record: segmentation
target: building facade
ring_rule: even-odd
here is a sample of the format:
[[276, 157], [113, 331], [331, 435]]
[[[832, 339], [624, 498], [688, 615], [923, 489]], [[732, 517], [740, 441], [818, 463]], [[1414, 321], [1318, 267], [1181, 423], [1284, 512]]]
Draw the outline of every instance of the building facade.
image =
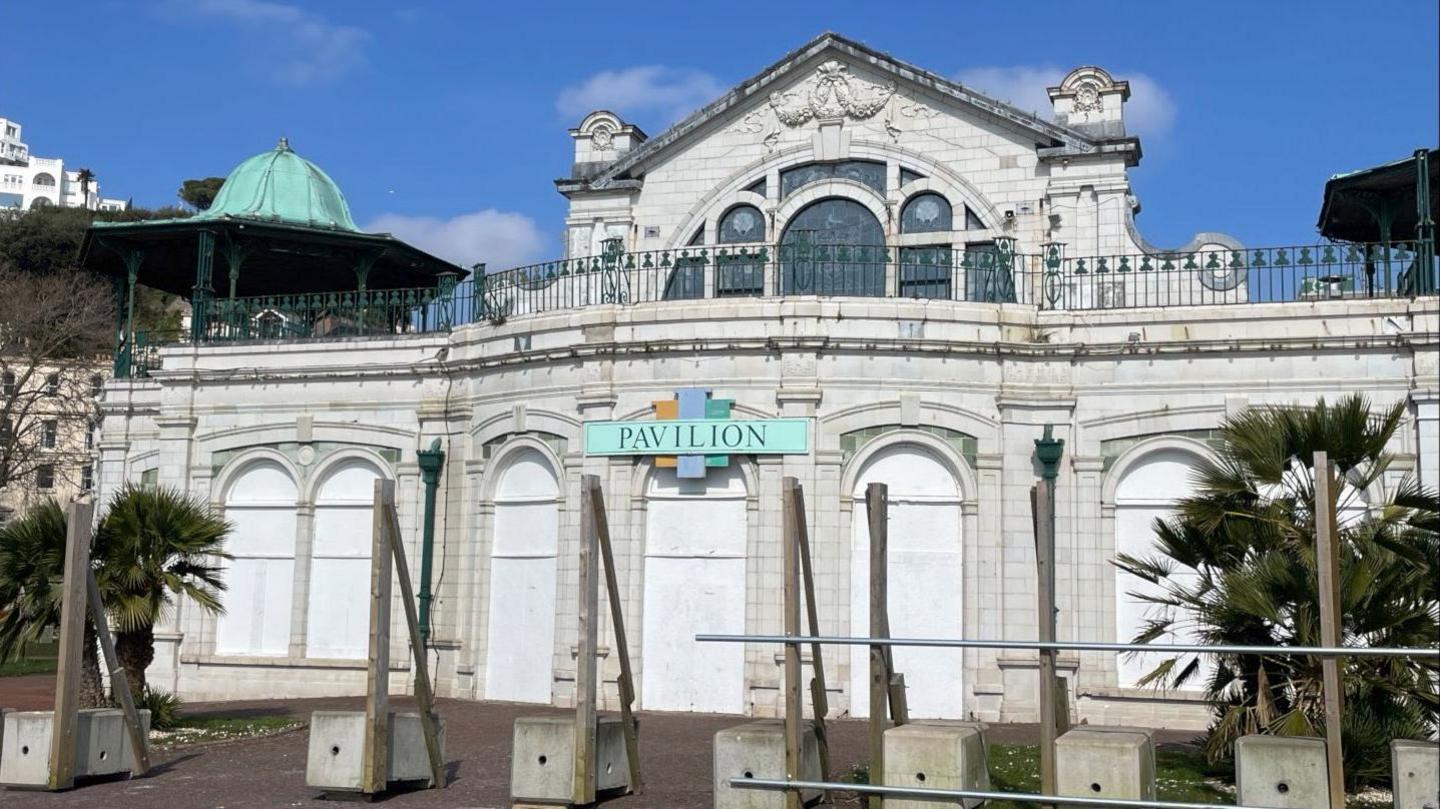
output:
[[23, 128], [19, 122], [0, 117], [0, 207], [25, 210], [48, 205], [86, 208], [92, 210], [124, 210], [128, 204], [123, 200], [101, 197], [98, 181], [85, 169], [67, 169], [64, 159], [32, 156], [26, 143], [22, 140]]
[[0, 356], [0, 526], [44, 499], [53, 498], [62, 502], [95, 492], [95, 452], [100, 413], [98, 403], [103, 394], [108, 367], [75, 362], [63, 365], [31, 365], [11, 362]]
[[[223, 617], [183, 604], [160, 630], [151, 682], [191, 699], [352, 694], [364, 689], [372, 481], [395, 479], [410, 559], [422, 553], [422, 450], [441, 449], [434, 550], [431, 648], [440, 695], [566, 705], [574, 690], [581, 474], [599, 475], [605, 493], [641, 709], [774, 715], [782, 703], [779, 647], [695, 643], [695, 634], [781, 631], [781, 482], [793, 475], [805, 488], [822, 632], [867, 634], [868, 546], [864, 492], [871, 481], [889, 485], [891, 621], [894, 636], [1035, 639], [1036, 578], [1029, 491], [1038, 478], [1033, 445], [1049, 424], [1066, 445], [1058, 482], [1057, 575], [1060, 638], [1081, 641], [1128, 641], [1146, 617], [1131, 582], [1109, 563], [1116, 553], [1146, 548], [1151, 520], [1168, 513], [1225, 416], [1249, 405], [1306, 404], [1360, 390], [1379, 403], [1408, 402], [1389, 487], [1408, 471], [1435, 485], [1440, 432], [1435, 299], [1401, 294], [1423, 271], [1412, 245], [1251, 248], [1210, 232], [1177, 249], [1157, 249], [1138, 236], [1126, 170], [1140, 159], [1140, 142], [1124, 133], [1125, 82], [1087, 66], [1051, 90], [1056, 122], [1043, 121], [839, 36], [824, 34], [654, 139], [610, 112], [591, 113], [576, 129], [572, 174], [557, 184], [570, 201], [566, 258], [449, 286], [385, 334], [347, 339], [233, 339], [226, 325], [192, 327], [192, 341], [155, 350], [108, 385], [99, 450], [101, 496], [132, 479], [178, 486], [208, 500], [234, 524]], [[1034, 721], [1036, 655], [1010, 651], [907, 649], [896, 653], [914, 715]], [[732, 453], [695, 473], [660, 456], [608, 454], [585, 438], [593, 425], [710, 416], [713, 404], [734, 419], [800, 419], [805, 448], [788, 454]], [[1092, 722], [1202, 727], [1208, 711], [1196, 692], [1139, 687], [1146, 661], [1092, 652], [1059, 657], [1077, 715]], [[867, 713], [865, 655], [839, 646], [824, 653], [836, 713]], [[233, 296], [225, 310], [292, 323], [298, 304]], [[369, 317], [335, 297], [316, 322]], [[619, 665], [606, 651], [603, 679], [613, 682]]]

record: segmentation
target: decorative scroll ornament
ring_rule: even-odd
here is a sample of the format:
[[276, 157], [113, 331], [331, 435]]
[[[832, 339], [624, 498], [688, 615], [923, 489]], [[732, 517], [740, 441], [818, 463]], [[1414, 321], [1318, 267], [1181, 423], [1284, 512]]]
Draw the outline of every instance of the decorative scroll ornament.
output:
[[761, 111], [752, 111], [744, 116], [738, 123], [731, 127], [728, 131], [733, 133], [750, 134], [755, 134], [764, 130], [765, 126], [763, 118], [764, 117]]
[[591, 134], [592, 143], [596, 149], [605, 150], [611, 148], [613, 141], [613, 132], [609, 126], [601, 125], [594, 128]]
[[832, 60], [821, 65], [807, 90], [800, 92], [771, 92], [770, 104], [780, 122], [791, 127], [799, 126], [813, 119], [839, 119], [848, 117], [857, 120], [864, 120], [872, 117], [881, 111], [896, 91], [897, 84], [893, 81], [880, 85], [854, 79], [849, 75], [847, 66], [838, 61]]
[[911, 100], [906, 103], [900, 105], [899, 110], [902, 115], [909, 118], [920, 119], [928, 119], [936, 117], [940, 114], [940, 112], [917, 101]]
[[1087, 80], [1080, 83], [1076, 89], [1073, 107], [1073, 112], [1098, 112], [1104, 109], [1099, 86], [1096, 82]]

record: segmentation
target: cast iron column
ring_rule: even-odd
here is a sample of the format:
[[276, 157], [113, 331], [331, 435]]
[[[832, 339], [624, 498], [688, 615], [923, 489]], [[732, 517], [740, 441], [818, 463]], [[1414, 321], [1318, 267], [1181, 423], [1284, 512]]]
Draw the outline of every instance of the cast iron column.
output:
[[422, 648], [427, 648], [430, 634], [430, 605], [432, 597], [431, 586], [436, 498], [440, 473], [443, 467], [445, 454], [440, 448], [441, 440], [436, 437], [428, 450], [417, 451], [417, 459], [425, 489], [419, 595], [419, 619]]

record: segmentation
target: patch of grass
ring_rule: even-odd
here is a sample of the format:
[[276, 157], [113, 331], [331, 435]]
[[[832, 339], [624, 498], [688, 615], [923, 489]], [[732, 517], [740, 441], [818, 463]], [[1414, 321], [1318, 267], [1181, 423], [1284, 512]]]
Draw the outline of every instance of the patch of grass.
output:
[[[1158, 799], [1202, 803], [1233, 803], [1233, 794], [1228, 794], [1219, 788], [1223, 774], [1209, 766], [1201, 753], [1179, 750], [1162, 750], [1157, 752], [1156, 786]], [[1038, 745], [990, 745], [989, 766], [993, 790], [1038, 793], [1040, 789]], [[1021, 802], [997, 801], [987, 805], [993, 809], [1034, 809], [1035, 804]]]
[[212, 716], [192, 717], [181, 716], [173, 729], [166, 731], [151, 731], [151, 741], [161, 747], [175, 747], [193, 744], [263, 737], [286, 732], [302, 726], [303, 722], [296, 718], [285, 716], [234, 717]]
[[59, 661], [52, 658], [40, 658], [38, 659], [23, 659], [0, 662], [0, 677], [12, 677], [55, 673]]

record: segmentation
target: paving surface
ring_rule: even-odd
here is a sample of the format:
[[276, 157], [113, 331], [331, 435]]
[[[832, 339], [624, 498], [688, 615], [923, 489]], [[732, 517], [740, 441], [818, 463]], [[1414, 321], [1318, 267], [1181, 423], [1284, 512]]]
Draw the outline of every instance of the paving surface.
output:
[[[276, 736], [155, 752], [153, 772], [145, 778], [87, 783], [67, 793], [55, 794], [0, 790], [0, 807], [7, 809], [102, 807], [118, 809], [230, 809], [327, 805], [315, 802], [321, 793], [304, 785], [308, 733], [303, 729]], [[389, 795], [375, 802], [398, 807], [450, 807], [454, 809], [500, 809], [508, 806], [512, 722], [519, 715], [568, 712], [561, 710], [505, 703], [440, 700], [437, 707], [446, 720], [450, 784], [445, 790], [425, 790]], [[711, 739], [718, 730], [750, 720], [734, 716], [641, 712], [641, 766], [647, 785], [644, 793], [603, 802], [614, 809], [709, 809], [711, 805]], [[288, 715], [307, 720], [310, 711], [322, 709], [363, 710], [361, 698], [194, 704], [186, 707], [190, 715], [247, 716]], [[866, 758], [866, 723], [862, 720], [840, 720], [829, 723], [834, 771], [842, 774]], [[36, 686], [15, 681], [47, 678], [7, 678], [0, 681], [0, 706], [20, 708], [23, 694], [34, 696]], [[990, 740], [1001, 743], [1035, 742], [1035, 726], [1006, 725], [993, 727]], [[396, 710], [414, 710], [413, 701], [391, 698]], [[834, 799], [839, 806], [860, 806], [854, 798], [841, 795]], [[1164, 741], [1179, 742], [1194, 734], [1161, 734]], [[30, 704], [30, 709], [48, 709], [49, 694], [40, 705]]]

